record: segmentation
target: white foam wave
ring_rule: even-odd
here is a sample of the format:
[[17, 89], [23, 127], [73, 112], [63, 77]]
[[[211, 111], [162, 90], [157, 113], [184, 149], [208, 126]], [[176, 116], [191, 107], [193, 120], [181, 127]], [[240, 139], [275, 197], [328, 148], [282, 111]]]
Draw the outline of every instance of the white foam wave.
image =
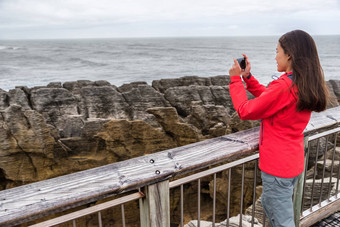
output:
[[15, 50], [22, 49], [20, 47], [10, 46], [0, 46], [0, 50]]

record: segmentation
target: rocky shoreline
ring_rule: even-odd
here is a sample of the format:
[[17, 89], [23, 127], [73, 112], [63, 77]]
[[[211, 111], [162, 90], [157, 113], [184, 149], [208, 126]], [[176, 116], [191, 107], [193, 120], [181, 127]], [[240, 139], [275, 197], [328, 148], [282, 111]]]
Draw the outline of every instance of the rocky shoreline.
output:
[[[254, 121], [241, 121], [233, 108], [229, 92], [230, 76], [200, 77], [192, 76], [173, 79], [164, 79], [153, 81], [151, 86], [144, 82], [135, 82], [117, 87], [106, 81], [80, 81], [60, 83], [51, 83], [46, 86], [29, 88], [25, 87], [18, 87], [7, 92], [0, 89], [0, 190], [38, 181], [140, 156], [188, 144], [257, 126], [260, 122]], [[340, 104], [340, 80], [330, 80], [328, 84], [332, 97], [331, 108]], [[209, 189], [205, 193], [208, 198], [211, 193]], [[208, 188], [211, 181], [207, 180], [206, 184]], [[221, 202], [224, 193], [222, 185]]]
[[229, 76], [217, 76], [212, 78], [190, 77], [153, 81], [152, 86], [142, 82], [138, 82], [127, 84], [117, 87], [105, 81], [81, 81], [61, 83], [51, 83], [43, 87], [18, 87], [7, 92], [0, 90], [0, 144], [1, 148], [0, 175], [0, 189], [8, 188], [66, 174], [171, 148], [226, 134], [230, 132], [253, 126], [257, 123], [237, 121], [232, 105], [228, 90]]

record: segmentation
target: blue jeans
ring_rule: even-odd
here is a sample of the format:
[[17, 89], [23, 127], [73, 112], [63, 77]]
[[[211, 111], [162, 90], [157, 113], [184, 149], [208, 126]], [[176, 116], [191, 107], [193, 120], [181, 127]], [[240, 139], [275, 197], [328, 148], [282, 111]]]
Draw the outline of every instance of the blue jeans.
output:
[[291, 178], [283, 178], [274, 176], [266, 173], [262, 171], [261, 174], [263, 189], [261, 200], [262, 205], [272, 227], [295, 227], [294, 218], [294, 214], [292, 198], [294, 186], [297, 181], [298, 176]]

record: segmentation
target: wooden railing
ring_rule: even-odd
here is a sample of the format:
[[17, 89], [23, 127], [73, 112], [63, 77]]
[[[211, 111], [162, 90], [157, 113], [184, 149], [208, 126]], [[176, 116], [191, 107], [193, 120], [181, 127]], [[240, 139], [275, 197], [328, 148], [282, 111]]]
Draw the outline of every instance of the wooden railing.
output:
[[[140, 208], [142, 226], [170, 226], [169, 215], [169, 179], [184, 174], [190, 173], [223, 162], [240, 159], [250, 155], [258, 150], [258, 128], [251, 129], [196, 143], [156, 153], [104, 166], [43, 181], [6, 190], [0, 191], [0, 226], [12, 226], [27, 222], [59, 212], [67, 210], [119, 194], [145, 188], [144, 192], [136, 192], [133, 199], [141, 199]], [[320, 131], [338, 126], [340, 122], [340, 106], [320, 113], [313, 113], [310, 121], [304, 132], [306, 137]]]

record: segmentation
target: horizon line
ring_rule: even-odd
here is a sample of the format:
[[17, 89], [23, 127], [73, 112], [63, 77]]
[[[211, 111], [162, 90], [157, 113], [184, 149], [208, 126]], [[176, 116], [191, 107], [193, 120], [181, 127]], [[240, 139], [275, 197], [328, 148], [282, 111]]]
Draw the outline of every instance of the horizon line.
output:
[[[277, 35], [279, 34], [272, 34], [268, 35], [206, 35], [194, 36], [196, 35], [190, 36], [138, 36], [132, 37], [134, 36], [118, 37], [69, 37], [47, 38], [0, 38], [1, 41], [14, 41], [33, 40], [79, 40], [100, 39], [168, 39], [172, 38], [175, 39], [196, 38], [231, 38], [236, 37], [234, 38], [241, 37], [278, 37], [282, 35], [283, 34]], [[310, 34], [314, 37], [327, 36], [340, 36], [340, 34]]]

